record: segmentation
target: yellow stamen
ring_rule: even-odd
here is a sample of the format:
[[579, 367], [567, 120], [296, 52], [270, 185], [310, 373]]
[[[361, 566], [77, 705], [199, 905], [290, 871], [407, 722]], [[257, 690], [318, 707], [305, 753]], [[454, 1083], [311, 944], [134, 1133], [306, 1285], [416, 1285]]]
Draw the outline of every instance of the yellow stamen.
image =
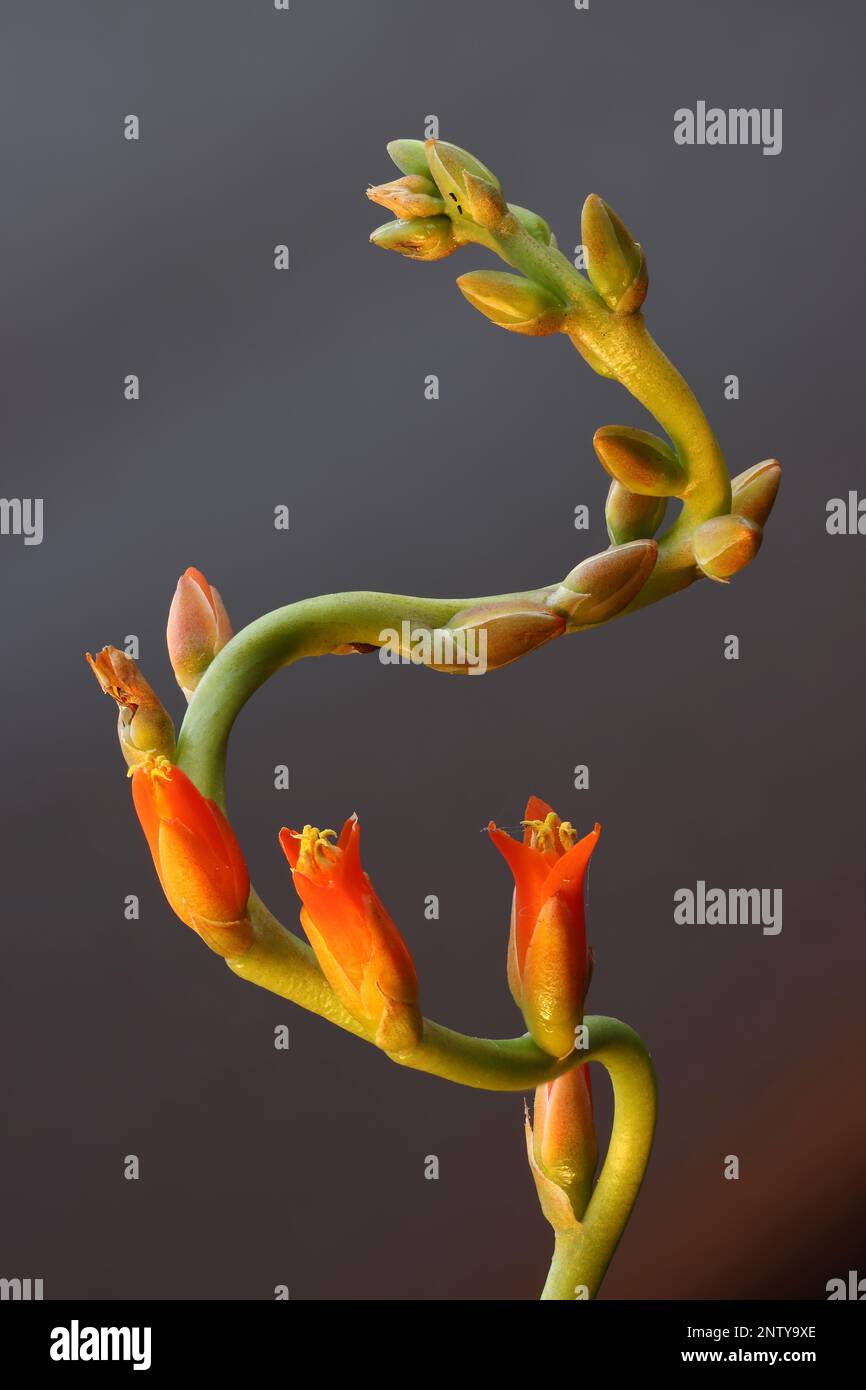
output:
[[555, 848], [557, 835], [560, 825], [560, 821], [556, 813], [551, 811], [544, 820], [525, 820], [520, 823], [525, 828], [529, 828], [532, 832], [530, 844], [532, 848], [537, 848], [545, 852]]
[[300, 835], [301, 845], [297, 868], [304, 874], [314, 867], [325, 867], [337, 861], [339, 849], [328, 841], [337, 838], [337, 832], [332, 829], [321, 830], [306, 823]]
[[563, 850], [567, 851], [574, 846], [578, 839], [578, 833], [570, 822], [562, 822], [559, 827], [559, 837]]
[[146, 758], [136, 766], [129, 768], [127, 775], [132, 776], [136, 771], [140, 771], [152, 777], [159, 777], [165, 780], [170, 780], [173, 764], [163, 755], [156, 755], [148, 754]]

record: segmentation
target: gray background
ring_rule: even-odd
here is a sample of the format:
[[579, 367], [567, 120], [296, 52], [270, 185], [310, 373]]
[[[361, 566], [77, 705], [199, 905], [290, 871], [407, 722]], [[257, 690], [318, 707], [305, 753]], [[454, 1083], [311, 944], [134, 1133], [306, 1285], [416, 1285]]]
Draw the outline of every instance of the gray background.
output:
[[[390, 178], [386, 140], [421, 135], [425, 114], [496, 169], [510, 197], [545, 214], [567, 249], [578, 241], [580, 203], [594, 189], [611, 202], [644, 243], [650, 265], [649, 326], [704, 402], [735, 473], [772, 454], [785, 464], [784, 484], [758, 563], [728, 588], [703, 584], [632, 619], [556, 645], [482, 683], [353, 659], [310, 661], [270, 683], [237, 725], [230, 757], [230, 810], [260, 891], [289, 922], [296, 911], [277, 828], [362, 814], [368, 867], [414, 952], [428, 1013], [464, 1030], [504, 1036], [521, 1030], [504, 981], [508, 873], [479, 831], [490, 817], [514, 825], [530, 789], [604, 836], [593, 869], [589, 931], [599, 959], [589, 1005], [629, 1020], [651, 1045], [662, 1083], [659, 1135], [646, 1187], [604, 1290], [606, 1297], [823, 1297], [826, 1280], [864, 1266], [863, 964], [863, 539], [825, 535], [826, 500], [862, 487], [862, 13], [851, 4], [596, 0], [581, 14], [566, 0], [420, 4], [294, 0], [289, 15], [257, 3], [2, 4], [3, 495], [45, 497], [45, 543], [0, 538], [4, 588], [2, 1114], [2, 1276], [44, 1277], [46, 1297], [269, 1298], [279, 1282], [297, 1298], [531, 1298], [542, 1283], [550, 1242], [524, 1164], [520, 1098], [474, 1093], [405, 1071], [285, 1002], [237, 981], [166, 908], [132, 812], [108, 706], [80, 654], [137, 633], [144, 671], [180, 715], [162, 633], [177, 574], [195, 563], [221, 588], [236, 626], [300, 596], [349, 588], [477, 594], [551, 582], [604, 543], [605, 478], [590, 449], [600, 423], [652, 424], [618, 386], [594, 376], [564, 340], [530, 341], [496, 331], [453, 290], [454, 275], [488, 262], [478, 250], [425, 267], [371, 249], [365, 184]], [[674, 925], [673, 892], [701, 877], [716, 885], [784, 888], [784, 932]], [[784, 108], [784, 150], [675, 147], [672, 112], [696, 103]], [[572, 530], [575, 503], [591, 506], [591, 536]], [[123, 402], [125, 373], [141, 374], [141, 402]], [[272, 247], [290, 244], [291, 272], [272, 270]], [[123, 897], [141, 894], [142, 921], [124, 922]], [[275, 763], [290, 764], [291, 792], [272, 789]], [[270, 525], [276, 503], [293, 510], [288, 535]], [[127, 112], [143, 121], [138, 145], [121, 138]], [[577, 762], [591, 765], [590, 791], [571, 789]], [[740, 662], [721, 659], [726, 633], [741, 637]], [[441, 921], [424, 922], [423, 898], [441, 895]], [[741, 1156], [741, 1181], [722, 1180], [727, 1153]], [[726, 373], [740, 375], [741, 400], [722, 399]], [[288, 1054], [271, 1045], [277, 1023], [292, 1029]], [[142, 1160], [137, 1184], [121, 1176], [126, 1153]], [[422, 396], [428, 372], [442, 379], [438, 404]], [[428, 1153], [441, 1161], [439, 1182], [422, 1177]]]

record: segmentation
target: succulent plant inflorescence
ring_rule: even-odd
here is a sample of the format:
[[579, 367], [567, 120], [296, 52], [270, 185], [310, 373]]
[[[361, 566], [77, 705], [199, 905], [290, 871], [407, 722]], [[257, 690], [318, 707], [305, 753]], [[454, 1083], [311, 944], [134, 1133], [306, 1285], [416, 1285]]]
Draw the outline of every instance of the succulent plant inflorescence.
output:
[[[417, 260], [439, 260], [465, 245], [476, 244], [497, 254], [519, 274], [482, 270], [461, 275], [456, 282], [467, 301], [500, 328], [530, 336], [565, 334], [596, 373], [620, 381], [659, 421], [672, 442], [628, 426], [604, 426], [593, 437], [596, 454], [612, 480], [605, 509], [612, 548], [644, 543], [623, 557], [616, 602], [606, 588], [610, 567], [590, 567], [581, 574], [581, 602], [562, 605], [562, 587], [574, 590], [575, 571], [546, 597], [549, 605], [567, 614], [570, 629], [594, 626], [678, 591], [704, 576], [725, 583], [756, 555], [782, 472], [776, 459], [766, 460], [730, 481], [719, 446], [694, 394], [647, 333], [641, 309], [649, 287], [645, 252], [613, 209], [595, 193], [588, 196], [582, 211], [581, 236], [586, 258], [586, 277], [560, 253], [548, 223], [537, 214], [505, 200], [498, 178], [474, 156], [450, 143], [432, 140], [394, 140], [387, 151], [403, 177], [368, 189], [367, 196], [396, 215], [372, 233], [371, 242]], [[682, 503], [679, 516], [651, 549], [649, 545], [662, 527], [670, 498]], [[592, 589], [589, 579], [597, 577], [601, 589]]]
[[[497, 325], [534, 337], [563, 332], [596, 371], [619, 381], [656, 417], [669, 440], [626, 426], [605, 426], [594, 435], [596, 454], [612, 480], [605, 511], [611, 546], [575, 565], [561, 581], [515, 594], [437, 599], [356, 591], [306, 599], [268, 613], [234, 635], [220, 595], [197, 569], [188, 569], [178, 583], [167, 632], [170, 658], [189, 706], [176, 744], [171, 718], [130, 657], [111, 646], [88, 658], [101, 687], [119, 706], [118, 736], [132, 777], [133, 798], [161, 884], [173, 909], [239, 977], [269, 989], [374, 1044], [398, 1064], [479, 1089], [536, 1091], [534, 1126], [527, 1126], [528, 1156], [543, 1210], [556, 1232], [555, 1255], [543, 1298], [594, 1297], [635, 1202], [650, 1152], [656, 1115], [653, 1066], [638, 1035], [616, 1019], [583, 1015], [593, 962], [584, 931], [584, 876], [600, 827], [582, 837], [535, 796], [527, 803], [522, 841], [489, 827], [515, 879], [507, 978], [529, 1032], [514, 1039], [490, 1040], [454, 1032], [422, 1016], [413, 958], [361, 865], [358, 820], [350, 816], [340, 835], [308, 825], [280, 836], [299, 896], [308, 946], [278, 923], [251, 888], [243, 854], [224, 813], [224, 770], [230, 730], [243, 705], [266, 679], [302, 656], [389, 651], [445, 672], [484, 672], [505, 666], [570, 631], [593, 627], [682, 589], [702, 575], [725, 583], [755, 556], [779, 483], [779, 464], [767, 459], [730, 482], [717, 441], [692, 391], [646, 332], [641, 309], [648, 283], [644, 253], [613, 209], [593, 194], [584, 205], [582, 230], [589, 279], [561, 255], [545, 220], [505, 200], [496, 176], [469, 153], [441, 141], [396, 141], [388, 148], [402, 176], [368, 193], [397, 216], [371, 239], [416, 260], [438, 260], [470, 241], [497, 252], [517, 274], [479, 270], [457, 281], [466, 299]], [[592, 1060], [609, 1070], [616, 1100], [610, 1143], [598, 1177], [588, 1065]], [[657, 540], [672, 498], [681, 510]]]

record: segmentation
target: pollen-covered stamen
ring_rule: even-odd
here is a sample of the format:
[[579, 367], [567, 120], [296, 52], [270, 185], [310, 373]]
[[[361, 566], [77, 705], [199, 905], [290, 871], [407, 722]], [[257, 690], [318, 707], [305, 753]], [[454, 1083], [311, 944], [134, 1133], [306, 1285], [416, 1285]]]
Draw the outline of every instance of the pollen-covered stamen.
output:
[[300, 835], [295, 832], [295, 837], [300, 839], [301, 843], [296, 870], [306, 874], [318, 868], [327, 868], [338, 861], [339, 851], [336, 845], [329, 843], [337, 838], [337, 832], [331, 828], [322, 830], [306, 823]]
[[530, 843], [531, 848], [540, 850], [544, 852], [556, 848], [557, 838], [561, 823], [555, 812], [550, 811], [544, 820], [522, 820], [521, 825], [526, 829], [530, 829], [532, 833]]
[[127, 777], [132, 777], [137, 771], [154, 778], [159, 778], [165, 780], [171, 780], [171, 776], [174, 766], [168, 758], [163, 755], [149, 755], [139, 764], [130, 766], [127, 773]]
[[157, 777], [170, 781], [173, 765], [168, 758], [162, 755], [157, 755], [148, 758], [142, 766], [142, 770], [152, 777]]
[[559, 840], [563, 850], [567, 851], [572, 848], [579, 838], [578, 833], [570, 822], [562, 822], [559, 826], [558, 830]]

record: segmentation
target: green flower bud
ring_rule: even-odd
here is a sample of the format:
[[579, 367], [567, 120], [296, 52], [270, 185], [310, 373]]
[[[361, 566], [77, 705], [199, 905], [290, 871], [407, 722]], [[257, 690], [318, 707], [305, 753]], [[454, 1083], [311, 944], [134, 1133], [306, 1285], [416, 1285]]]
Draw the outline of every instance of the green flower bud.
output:
[[426, 153], [429, 170], [441, 193], [458, 215], [470, 216], [468, 205], [469, 197], [464, 176], [469, 173], [491, 185], [495, 190], [500, 190], [500, 183], [494, 174], [465, 150], [442, 141], [430, 140], [426, 143]]
[[646, 431], [620, 426], [610, 426], [597, 429], [593, 439], [594, 448], [602, 465], [613, 478], [634, 493], [646, 496], [682, 496], [688, 486], [686, 471], [668, 445], [661, 439]]
[[544, 218], [528, 209], [508, 202], [507, 208], [518, 223], [536, 240], [544, 245], [550, 245], [555, 247], [555, 241], [549, 225]]
[[777, 459], [768, 459], [745, 471], [732, 480], [732, 511], [762, 527], [765, 525], [774, 503], [781, 479], [781, 466]]
[[398, 252], [410, 258], [423, 261], [433, 261], [443, 259], [456, 250], [457, 244], [449, 217], [438, 216], [429, 218], [389, 222], [374, 230], [369, 238], [372, 243], [382, 248]]
[[390, 141], [386, 147], [387, 152], [392, 161], [402, 173], [410, 175], [420, 175], [429, 177], [430, 171], [428, 166], [424, 141], [407, 139]]
[[581, 220], [581, 238], [586, 250], [588, 276], [593, 286], [609, 308], [623, 314], [636, 312], [646, 296], [648, 281], [645, 259], [641, 248], [617, 214], [598, 195], [590, 194], [584, 205]]
[[605, 510], [608, 533], [613, 544], [620, 545], [636, 540], [652, 538], [661, 526], [667, 506], [667, 499], [635, 494], [618, 482], [613, 481], [609, 490]]
[[575, 567], [546, 601], [548, 607], [567, 616], [572, 626], [583, 626], [603, 622], [623, 611], [646, 583], [655, 565], [658, 549], [655, 540], [644, 539], [617, 546], [585, 560]]
[[477, 271], [460, 276], [457, 280], [458, 287], [470, 304], [499, 326], [512, 331], [531, 336], [543, 336], [560, 330], [564, 320], [564, 307], [560, 301], [542, 286], [523, 277], [495, 271]]
[[763, 536], [762, 528], [750, 520], [740, 515], [726, 515], [713, 518], [700, 526], [694, 535], [694, 553], [697, 564], [706, 576], [718, 582], [727, 583], [732, 575], [740, 571], [754, 559], [760, 548]]

